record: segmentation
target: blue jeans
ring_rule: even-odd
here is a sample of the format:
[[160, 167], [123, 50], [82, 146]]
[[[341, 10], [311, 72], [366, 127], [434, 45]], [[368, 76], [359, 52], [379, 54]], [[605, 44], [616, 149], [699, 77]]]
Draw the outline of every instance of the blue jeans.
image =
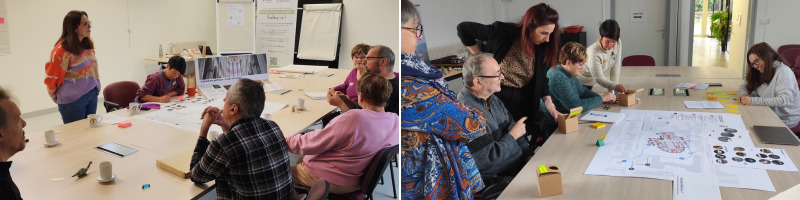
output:
[[77, 100], [71, 103], [67, 104], [58, 104], [58, 108], [62, 117], [63, 124], [65, 124], [84, 119], [90, 114], [95, 114], [97, 107], [98, 93], [97, 89], [92, 89]]

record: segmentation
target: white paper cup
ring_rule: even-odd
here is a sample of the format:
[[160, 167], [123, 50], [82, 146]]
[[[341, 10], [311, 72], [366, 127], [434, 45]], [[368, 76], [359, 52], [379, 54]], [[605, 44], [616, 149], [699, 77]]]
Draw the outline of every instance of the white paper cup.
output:
[[138, 113], [140, 109], [140, 105], [136, 102], [133, 102], [129, 103], [129, 109], [130, 115], [133, 115], [138, 114]]
[[89, 114], [91, 115], [88, 115], [89, 123], [90, 127], [94, 128], [99, 127], [100, 123], [102, 120], [102, 115], [93, 114]]
[[100, 172], [100, 178], [103, 180], [108, 180], [112, 178], [112, 163], [109, 161], [104, 161], [99, 164]]
[[216, 140], [220, 133], [216, 131], [209, 131], [207, 137], [208, 140], [211, 141], [212, 141]]
[[56, 143], [56, 140], [55, 135], [56, 131], [52, 130], [46, 130], [44, 136], [45, 136], [45, 140], [46, 144], [51, 145]]
[[297, 106], [298, 106], [297, 108], [301, 110], [304, 110], [305, 109], [304, 104], [304, 102], [305, 100], [301, 98], [298, 98], [297, 101]]

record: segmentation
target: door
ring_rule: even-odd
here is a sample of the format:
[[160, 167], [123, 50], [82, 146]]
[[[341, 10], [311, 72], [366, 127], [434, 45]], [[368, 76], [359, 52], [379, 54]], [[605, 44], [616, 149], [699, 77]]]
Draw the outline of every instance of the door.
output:
[[[666, 48], [667, 34], [666, 27], [667, 19], [668, 1], [652, 1], [630, 0], [616, 0], [613, 5], [615, 9], [614, 13], [614, 17], [619, 24], [621, 33], [620, 38], [622, 49], [622, 58], [632, 55], [648, 55], [654, 58], [656, 65], [668, 65], [666, 55]], [[592, 43], [596, 41], [587, 42]]]

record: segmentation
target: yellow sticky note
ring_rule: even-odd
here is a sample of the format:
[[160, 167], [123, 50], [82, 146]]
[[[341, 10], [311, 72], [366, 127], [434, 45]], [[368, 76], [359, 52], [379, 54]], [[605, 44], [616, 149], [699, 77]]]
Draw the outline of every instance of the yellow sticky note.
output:
[[718, 101], [721, 103], [727, 103], [730, 101], [726, 99], [723, 99]]
[[729, 111], [727, 112], [734, 113], [739, 113], [739, 111], [735, 109], [731, 109], [726, 111]]
[[728, 95], [737, 95], [737, 93], [735, 92], [729, 92]]
[[726, 105], [726, 107], [732, 108], [736, 108], [739, 106], [732, 104], [728, 104], [730, 105]]
[[546, 173], [547, 171], [547, 169], [545, 165], [539, 165], [538, 167], [540, 171], [540, 173]]

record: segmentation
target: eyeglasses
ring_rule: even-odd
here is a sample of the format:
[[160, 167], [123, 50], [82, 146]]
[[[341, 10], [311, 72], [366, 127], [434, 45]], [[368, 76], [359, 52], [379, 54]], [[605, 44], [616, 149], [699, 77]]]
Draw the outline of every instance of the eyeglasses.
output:
[[419, 24], [415, 27], [417, 28], [403, 27], [401, 26], [402, 29], [405, 29], [414, 31], [416, 33], [416, 37], [418, 38], [422, 36], [423, 31], [423, 27], [422, 24]]
[[365, 59], [369, 61], [371, 59], [383, 58], [385, 57], [365, 57]]
[[486, 75], [481, 76], [477, 76], [477, 77], [484, 78], [498, 78], [498, 79], [503, 76], [502, 72], [498, 71], [498, 75], [494, 76], [484, 76]]
[[754, 66], [760, 63], [760, 59], [756, 58], [758, 59], [756, 59], [752, 62], [750, 64], [751, 67], [756, 67]]
[[90, 27], [91, 25], [91, 21], [88, 21], [80, 25], [86, 27]]
[[356, 61], [359, 61], [367, 59], [365, 58], [367, 57], [361, 56], [362, 57], [354, 56], [351, 58]]

